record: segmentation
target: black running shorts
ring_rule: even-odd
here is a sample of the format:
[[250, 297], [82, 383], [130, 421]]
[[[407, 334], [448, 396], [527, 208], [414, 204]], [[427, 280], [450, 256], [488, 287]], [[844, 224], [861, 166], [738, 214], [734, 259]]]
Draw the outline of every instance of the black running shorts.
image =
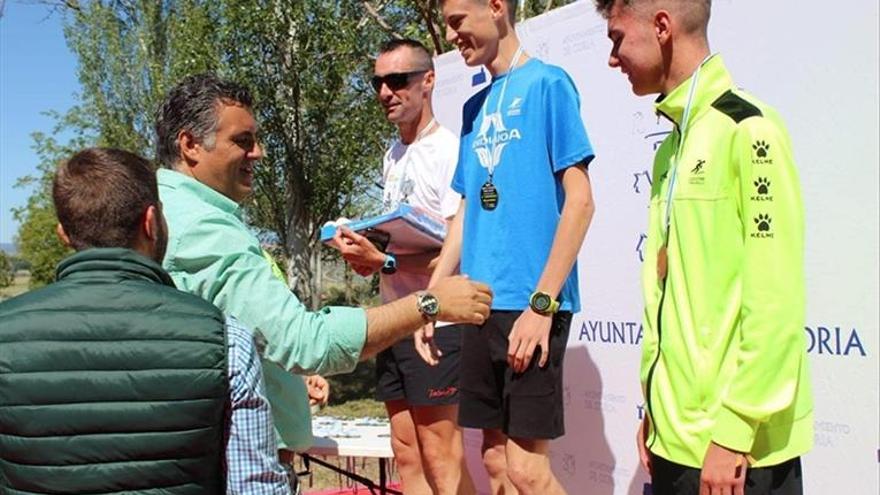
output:
[[553, 316], [550, 335], [550, 355], [544, 368], [538, 368], [541, 352], [537, 348], [525, 372], [514, 374], [507, 364], [508, 336], [521, 311], [492, 311], [487, 321], [482, 326], [464, 325], [462, 329], [461, 393], [459, 409], [459, 424], [463, 427], [500, 430], [509, 437], [527, 439], [552, 439], [564, 435], [563, 392], [562, 378], [563, 363], [572, 317], [571, 312], [560, 312]]
[[457, 404], [459, 400], [459, 372], [461, 340], [461, 325], [447, 325], [435, 329], [434, 339], [442, 354], [438, 365], [433, 367], [428, 365], [415, 350], [413, 338], [406, 338], [378, 354], [376, 362], [376, 374], [377, 378], [376, 399], [383, 402], [387, 401], [405, 399], [410, 406], [429, 406]]

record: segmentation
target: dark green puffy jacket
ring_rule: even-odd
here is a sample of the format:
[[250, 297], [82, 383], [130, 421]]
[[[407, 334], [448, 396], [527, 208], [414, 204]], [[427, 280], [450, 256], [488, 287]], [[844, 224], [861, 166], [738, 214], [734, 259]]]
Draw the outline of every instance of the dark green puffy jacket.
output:
[[199, 298], [176, 290], [171, 280], [158, 264], [127, 249], [92, 249], [77, 253], [59, 264], [56, 283], [0, 303], [0, 494], [70, 493], [213, 494], [225, 492], [224, 459], [224, 425], [228, 396], [227, 360], [224, 317], [218, 309]]

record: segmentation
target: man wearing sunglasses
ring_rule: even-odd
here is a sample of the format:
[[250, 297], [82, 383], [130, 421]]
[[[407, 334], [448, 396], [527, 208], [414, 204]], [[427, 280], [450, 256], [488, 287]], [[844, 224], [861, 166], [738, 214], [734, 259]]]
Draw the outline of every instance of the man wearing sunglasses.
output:
[[[419, 357], [412, 338], [405, 339], [377, 355], [377, 399], [384, 401], [391, 421], [392, 444], [406, 494], [449, 493], [474, 493], [474, 488], [463, 462], [461, 432], [456, 423], [458, 398], [458, 371], [461, 328], [448, 324], [438, 335], [437, 343], [444, 358], [433, 368]], [[413, 40], [393, 40], [383, 45], [376, 61], [372, 83], [387, 119], [398, 127], [399, 137], [386, 152], [383, 162], [384, 189], [383, 209], [392, 210], [402, 203], [420, 207], [445, 218], [455, 215], [461, 197], [449, 187], [457, 162], [458, 138], [434, 119], [431, 104], [434, 77], [432, 57], [422, 44]], [[384, 302], [390, 302], [427, 287], [438, 251], [404, 255], [380, 251], [364, 237], [344, 229], [337, 240], [337, 248], [358, 273], [367, 276], [381, 270], [380, 292]]]

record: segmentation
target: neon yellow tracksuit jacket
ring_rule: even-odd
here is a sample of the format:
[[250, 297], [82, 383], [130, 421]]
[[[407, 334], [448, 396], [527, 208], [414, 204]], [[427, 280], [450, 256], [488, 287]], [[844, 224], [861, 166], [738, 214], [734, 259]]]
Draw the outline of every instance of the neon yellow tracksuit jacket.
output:
[[657, 259], [664, 235], [668, 184], [691, 80], [687, 80], [656, 103], [656, 110], [676, 126], [658, 150], [654, 162], [648, 238], [642, 277], [645, 303], [644, 334], [641, 378], [652, 426], [646, 443], [654, 454], [680, 464], [700, 468], [710, 441], [737, 451], [749, 453], [755, 467], [775, 465], [809, 451], [813, 442], [812, 401], [804, 333], [805, 296], [803, 261], [804, 218], [799, 182], [786, 129], [776, 111], [736, 89], [720, 57], [716, 54], [702, 65], [680, 161], [677, 166], [668, 243], [668, 274], [664, 282], [657, 274]]

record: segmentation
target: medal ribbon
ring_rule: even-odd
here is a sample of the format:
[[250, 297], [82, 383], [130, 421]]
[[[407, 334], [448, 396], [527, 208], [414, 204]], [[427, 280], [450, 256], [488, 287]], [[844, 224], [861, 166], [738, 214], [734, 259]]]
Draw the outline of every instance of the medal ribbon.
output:
[[[496, 114], [500, 115], [501, 110], [506, 91], [507, 85], [517, 64], [524, 52], [522, 44], [520, 44], [517, 49], [510, 63], [507, 74], [503, 82], [502, 87], [496, 107]], [[489, 156], [494, 156], [494, 150], [497, 141], [498, 131], [497, 126], [493, 126], [493, 136], [491, 148], [493, 151]], [[488, 169], [489, 181], [491, 184], [494, 171], [496, 165], [493, 160], [490, 160]], [[487, 118], [488, 95], [483, 105], [482, 111], [483, 121]]]
[[676, 150], [673, 159], [670, 174], [669, 184], [667, 190], [667, 198], [665, 214], [665, 223], [663, 248], [668, 244], [668, 241], [671, 221], [672, 199], [677, 177], [677, 170], [681, 155], [684, 145], [689, 123], [693, 100], [698, 83], [701, 67], [713, 56], [710, 54], [703, 60], [697, 68], [692, 78], [688, 93], [688, 97], [682, 118], [682, 122], [678, 129], [679, 138]]

